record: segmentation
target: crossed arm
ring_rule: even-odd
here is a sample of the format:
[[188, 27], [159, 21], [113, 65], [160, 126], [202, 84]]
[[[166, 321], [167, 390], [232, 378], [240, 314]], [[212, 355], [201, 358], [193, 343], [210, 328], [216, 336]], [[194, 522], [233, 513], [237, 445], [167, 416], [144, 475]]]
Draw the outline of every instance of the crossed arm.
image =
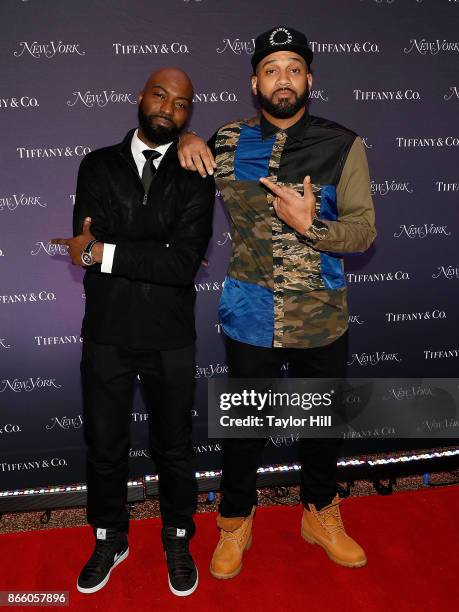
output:
[[[210, 177], [199, 184], [177, 220], [167, 245], [153, 240], [132, 241], [111, 236], [102, 194], [97, 188], [97, 179], [91, 175], [90, 169], [82, 164], [79, 174], [74, 214], [74, 231], [76, 235], [72, 238], [54, 238], [51, 242], [67, 246], [73, 264], [84, 267], [80, 254], [91, 240], [96, 239], [100, 241], [95, 244], [92, 250], [95, 263], [99, 264], [103, 261], [104, 246], [103, 242], [115, 242], [116, 246], [111, 273], [134, 280], [177, 286], [186, 286], [192, 283], [205, 254], [211, 234], [214, 194], [214, 182]], [[95, 271], [100, 271], [99, 265], [89, 268]]]

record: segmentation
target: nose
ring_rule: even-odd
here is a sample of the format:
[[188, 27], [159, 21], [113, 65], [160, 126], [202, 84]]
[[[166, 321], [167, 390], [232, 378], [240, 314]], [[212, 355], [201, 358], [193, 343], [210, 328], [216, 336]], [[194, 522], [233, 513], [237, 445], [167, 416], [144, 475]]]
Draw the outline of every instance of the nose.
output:
[[173, 113], [173, 109], [172, 102], [168, 97], [163, 100], [163, 101], [161, 105], [161, 112], [165, 115], [172, 117]]
[[291, 85], [291, 83], [288, 72], [286, 71], [280, 71], [279, 74], [276, 85], [280, 87], [286, 87]]

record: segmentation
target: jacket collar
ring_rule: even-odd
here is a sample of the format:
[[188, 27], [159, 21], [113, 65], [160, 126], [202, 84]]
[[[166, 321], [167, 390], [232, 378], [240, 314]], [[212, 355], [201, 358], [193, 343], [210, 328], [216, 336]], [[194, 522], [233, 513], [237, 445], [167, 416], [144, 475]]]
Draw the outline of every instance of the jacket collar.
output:
[[[134, 159], [132, 155], [131, 146], [131, 141], [136, 128], [132, 128], [126, 135], [122, 142], [118, 146], [118, 151], [134, 170], [138, 174], [136, 165]], [[163, 164], [176, 150], [178, 139], [175, 139], [164, 155], [164, 158], [159, 167], [160, 169]]]
[[[285, 130], [288, 138], [300, 142], [304, 140], [305, 133], [310, 121], [310, 116], [306, 108], [305, 112], [297, 122]], [[272, 124], [265, 118], [263, 114], [260, 114], [260, 124], [263, 140], [271, 137], [280, 130], [280, 128]]]

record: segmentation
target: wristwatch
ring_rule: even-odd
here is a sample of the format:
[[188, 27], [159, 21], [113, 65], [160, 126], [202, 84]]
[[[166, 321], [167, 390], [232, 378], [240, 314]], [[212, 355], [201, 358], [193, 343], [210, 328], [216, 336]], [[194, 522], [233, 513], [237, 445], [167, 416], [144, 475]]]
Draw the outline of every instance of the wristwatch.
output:
[[86, 266], [90, 266], [95, 264], [96, 263], [92, 254], [92, 249], [95, 244], [100, 241], [93, 239], [88, 243], [84, 249], [81, 254], [81, 259], [82, 263]]

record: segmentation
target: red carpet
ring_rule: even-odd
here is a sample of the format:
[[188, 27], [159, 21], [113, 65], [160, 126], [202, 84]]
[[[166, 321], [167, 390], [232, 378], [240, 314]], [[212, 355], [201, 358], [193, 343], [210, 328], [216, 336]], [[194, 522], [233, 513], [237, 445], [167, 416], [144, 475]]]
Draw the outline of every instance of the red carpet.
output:
[[192, 551], [199, 570], [200, 582], [198, 589], [191, 597], [180, 599], [169, 592], [164, 558], [160, 546], [160, 523], [158, 519], [131, 521], [130, 557], [114, 570], [107, 586], [97, 594], [79, 595], [74, 586], [78, 571], [91, 551], [92, 535], [89, 528], [57, 529], [4, 535], [0, 536], [0, 590], [70, 590], [70, 610], [143, 611], [153, 610], [163, 612], [175, 610], [243, 612], [304, 610], [325, 612], [330, 611], [439, 612], [454, 607], [457, 600], [459, 523], [459, 487], [446, 487], [397, 494], [386, 497], [376, 496], [353, 498], [342, 503], [342, 513], [348, 532], [356, 537], [366, 550], [369, 561], [366, 567], [358, 569], [343, 568], [330, 561], [321, 548], [304, 542], [300, 536], [301, 507], [272, 507], [260, 509], [255, 519], [254, 544], [245, 557], [243, 572], [231, 581], [218, 581], [209, 575], [208, 565], [217, 537], [214, 514], [197, 515], [197, 535], [192, 542]]

